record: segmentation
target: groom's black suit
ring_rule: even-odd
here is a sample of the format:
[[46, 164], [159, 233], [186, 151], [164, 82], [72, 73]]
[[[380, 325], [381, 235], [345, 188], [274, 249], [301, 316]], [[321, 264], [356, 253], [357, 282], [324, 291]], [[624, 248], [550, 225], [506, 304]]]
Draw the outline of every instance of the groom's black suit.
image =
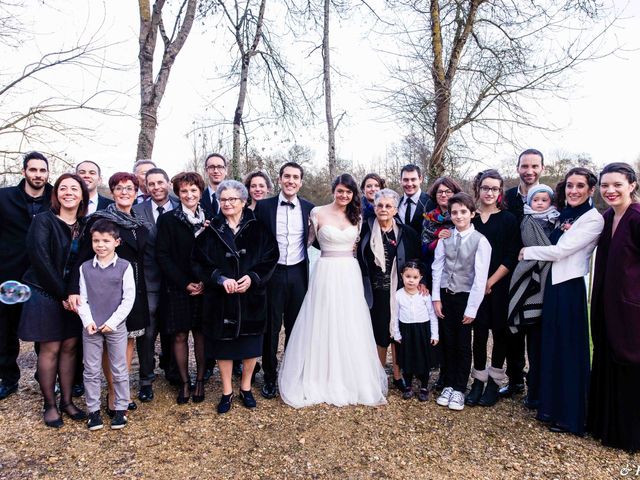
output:
[[[309, 215], [314, 205], [308, 201], [298, 197], [300, 207], [293, 207], [301, 209], [303, 236], [303, 243], [302, 248], [304, 260], [294, 265], [285, 265], [285, 259], [281, 258], [267, 288], [269, 316], [263, 346], [263, 364], [265, 384], [274, 384], [277, 377], [277, 354], [280, 332], [283, 322], [285, 329], [285, 347], [307, 290], [309, 275], [309, 261], [307, 249], [309, 226]], [[274, 236], [278, 239], [277, 222], [278, 208], [290, 209], [288, 206], [280, 206], [280, 197], [276, 196], [265, 200], [258, 201], [254, 212], [257, 219], [265, 225]]]

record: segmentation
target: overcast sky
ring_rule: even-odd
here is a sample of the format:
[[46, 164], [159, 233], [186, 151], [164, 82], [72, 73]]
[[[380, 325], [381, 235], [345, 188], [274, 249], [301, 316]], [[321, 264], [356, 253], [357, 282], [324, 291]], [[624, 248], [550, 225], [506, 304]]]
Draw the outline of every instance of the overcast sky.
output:
[[[60, 73], [49, 82], [57, 89], [85, 95], [96, 87], [128, 93], [111, 98], [114, 107], [124, 110], [129, 115], [115, 118], [75, 115], [72, 121], [92, 129], [85, 137], [57, 145], [72, 161], [91, 157], [102, 165], [106, 176], [116, 171], [130, 169], [135, 157], [138, 129], [138, 13], [137, 2], [130, 0], [110, 0], [104, 4], [75, 0], [55, 3], [56, 12], [51, 6], [35, 0], [26, 0], [28, 7], [21, 20], [35, 32], [33, 40], [22, 45], [4, 59], [3, 64], [16, 68], [55, 45], [70, 45], [79, 34], [86, 36], [95, 31], [97, 22], [103, 22], [99, 35], [105, 41], [118, 41], [106, 54], [108, 60], [123, 65], [119, 71], [103, 71], [99, 77], [77, 71]], [[625, 10], [625, 18], [615, 31], [615, 40], [627, 50], [584, 66], [574, 77], [576, 87], [567, 92], [568, 100], [550, 100], [540, 107], [561, 129], [555, 132], [521, 131], [518, 136], [528, 145], [505, 146], [495, 151], [478, 147], [477, 158], [485, 164], [498, 167], [524, 146], [535, 146], [552, 158], [557, 151], [589, 154], [599, 164], [615, 161], [635, 162], [640, 155], [637, 114], [640, 110], [638, 83], [640, 76], [640, 1], [616, 1], [616, 8]], [[212, 102], [224, 84], [217, 79], [225, 70], [230, 58], [228, 51], [220, 44], [221, 28], [198, 23], [174, 66], [161, 110], [153, 158], [172, 175], [180, 170], [193, 155], [192, 141], [186, 136], [196, 122], [220, 121], [223, 114], [230, 119], [235, 100], [233, 95], [223, 96]], [[348, 112], [338, 131], [337, 145], [338, 155], [356, 163], [370, 165], [372, 169], [392, 143], [400, 139], [403, 131], [397, 124], [380, 121], [381, 113], [366, 102], [366, 90], [385, 80], [385, 70], [380, 58], [367, 38], [367, 26], [354, 28], [354, 22], [341, 23], [335, 20], [332, 56], [344, 76], [335, 80], [334, 112]], [[274, 127], [255, 132], [252, 144], [266, 154], [286, 150], [293, 140], [311, 147], [319, 163], [325, 159], [324, 126], [319, 119], [315, 126], [289, 131]], [[318, 68], [319, 51], [310, 59], [304, 58], [309, 45], [293, 48], [289, 56], [312, 70]], [[256, 108], [249, 107], [246, 112], [248, 120], [263, 106], [257, 88], [249, 92]], [[323, 119], [322, 105], [319, 101], [317, 112]], [[34, 99], [36, 94], [22, 93]]]

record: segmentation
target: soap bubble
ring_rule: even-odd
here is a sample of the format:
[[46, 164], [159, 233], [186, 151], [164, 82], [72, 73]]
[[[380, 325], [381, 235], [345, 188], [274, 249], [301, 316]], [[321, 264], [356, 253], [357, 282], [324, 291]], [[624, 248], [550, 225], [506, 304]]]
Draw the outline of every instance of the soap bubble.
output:
[[26, 302], [31, 297], [31, 291], [30, 287], [19, 282], [11, 280], [3, 282], [0, 286], [0, 302], [7, 304], [13, 304]]

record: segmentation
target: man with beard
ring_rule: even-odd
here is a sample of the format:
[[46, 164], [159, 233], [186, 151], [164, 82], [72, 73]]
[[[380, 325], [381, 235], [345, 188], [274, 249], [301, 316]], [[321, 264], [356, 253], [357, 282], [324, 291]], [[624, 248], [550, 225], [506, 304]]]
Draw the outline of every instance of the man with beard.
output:
[[[26, 248], [26, 236], [33, 217], [49, 208], [52, 186], [48, 183], [49, 171], [47, 158], [39, 152], [31, 152], [24, 155], [22, 172], [23, 178], [17, 186], [0, 189], [0, 283], [9, 280], [20, 280], [27, 269], [29, 264]], [[17, 331], [23, 304], [4, 305], [0, 302], [0, 401], [17, 391], [20, 372], [17, 362], [19, 351], [19, 343]]]
[[[518, 332], [508, 336], [507, 351], [507, 362], [506, 373], [509, 379], [509, 384], [500, 389], [500, 396], [509, 397], [524, 390], [525, 341], [529, 356], [539, 353], [540, 330], [538, 325], [518, 329]], [[520, 180], [519, 184], [505, 192], [505, 201], [507, 209], [521, 222], [524, 216], [524, 205], [526, 204], [527, 194], [531, 188], [539, 184], [539, 180], [544, 171], [544, 158], [542, 153], [535, 149], [526, 149], [518, 156], [517, 169]], [[525, 405], [531, 408], [536, 406], [525, 398]]]

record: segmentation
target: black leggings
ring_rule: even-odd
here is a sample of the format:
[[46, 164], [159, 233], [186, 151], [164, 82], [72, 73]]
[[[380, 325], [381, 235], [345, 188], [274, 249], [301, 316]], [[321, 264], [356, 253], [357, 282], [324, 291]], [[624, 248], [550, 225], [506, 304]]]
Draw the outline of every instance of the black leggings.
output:
[[[481, 371], [486, 368], [487, 360], [487, 347], [489, 332], [489, 328], [482, 324], [473, 322], [473, 365], [476, 370]], [[491, 355], [491, 366], [498, 369], [502, 369], [505, 361], [507, 349], [507, 340], [508, 328], [501, 328], [497, 329], [491, 329], [493, 338], [493, 345]]]

